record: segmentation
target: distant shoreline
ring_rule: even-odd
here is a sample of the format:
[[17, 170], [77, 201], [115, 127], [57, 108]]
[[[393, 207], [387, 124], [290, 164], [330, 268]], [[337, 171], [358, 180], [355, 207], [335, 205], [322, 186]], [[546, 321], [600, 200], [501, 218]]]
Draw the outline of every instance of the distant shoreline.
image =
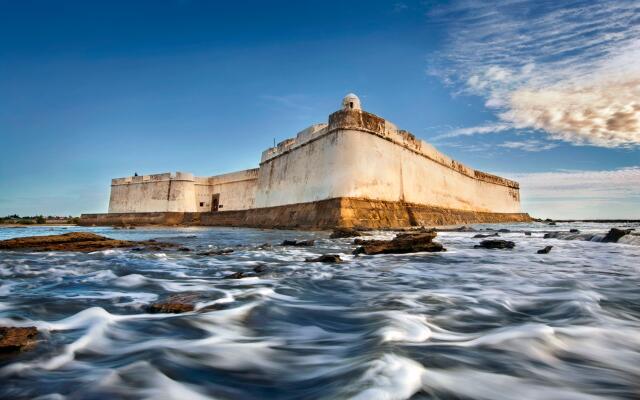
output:
[[640, 219], [572, 219], [564, 220], [554, 219], [553, 222], [559, 222], [566, 223], [577, 222], [600, 223], [640, 223]]
[[24, 227], [22, 228], [33, 227], [42, 227], [46, 226], [50, 227], [63, 226], [79, 226], [79, 225], [71, 223], [55, 223], [47, 224], [49, 223], [41, 224], [16, 224], [10, 223], [12, 224], [0, 224], [0, 228], [17, 228]]

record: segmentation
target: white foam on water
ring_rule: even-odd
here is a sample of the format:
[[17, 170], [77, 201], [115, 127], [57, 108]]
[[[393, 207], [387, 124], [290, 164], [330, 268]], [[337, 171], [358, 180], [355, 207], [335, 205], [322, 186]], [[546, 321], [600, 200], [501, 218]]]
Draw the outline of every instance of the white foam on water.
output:
[[53, 394], [48, 394], [41, 396], [34, 397], [33, 400], [63, 400], [67, 398], [67, 397], [61, 394], [57, 393], [51, 393]]
[[133, 396], [134, 398], [154, 400], [210, 400], [215, 398], [207, 395], [197, 388], [196, 386], [174, 380], [165, 375], [147, 361], [138, 361], [125, 367], [114, 370], [103, 378], [96, 382], [98, 390], [110, 392], [129, 398]]
[[619, 239], [618, 243], [637, 246], [640, 246], [640, 234], [628, 234], [630, 235], [626, 235]]
[[122, 276], [118, 277], [115, 277], [113, 284], [116, 286], [126, 288], [132, 288], [141, 286], [147, 283], [148, 279], [144, 276], [139, 274], [130, 274]]
[[16, 287], [16, 283], [8, 282], [10, 283], [4, 283], [0, 284], [0, 296], [6, 296], [10, 295], [12, 291], [12, 287]]
[[191, 280], [187, 282], [180, 282], [165, 280], [155, 280], [156, 283], [165, 290], [171, 292], [199, 291], [206, 291], [212, 289], [213, 285], [208, 284], [207, 281], [202, 280], [198, 281], [204, 283], [199, 283], [195, 280]]
[[100, 270], [90, 274], [81, 281], [86, 282], [94, 282], [103, 283], [117, 278], [117, 275], [113, 271], [109, 270]]
[[549, 382], [538, 382], [521, 378], [476, 370], [461, 369], [439, 370], [425, 370], [423, 376], [423, 389], [429, 393], [435, 391], [449, 393], [461, 397], [471, 398], [479, 400], [513, 400], [513, 398], [539, 400], [559, 399], [568, 400], [603, 400], [607, 398], [583, 393], [564, 387], [555, 387]]
[[420, 364], [410, 359], [393, 354], [385, 354], [379, 359], [373, 361], [368, 364], [368, 369], [359, 380], [358, 384], [367, 388], [351, 398], [357, 400], [401, 400], [408, 399], [422, 389], [422, 378], [425, 371], [424, 367]]
[[396, 311], [383, 312], [389, 320], [389, 325], [382, 328], [379, 332], [383, 342], [424, 342], [430, 339], [432, 333], [427, 323], [427, 318], [423, 315], [414, 315]]

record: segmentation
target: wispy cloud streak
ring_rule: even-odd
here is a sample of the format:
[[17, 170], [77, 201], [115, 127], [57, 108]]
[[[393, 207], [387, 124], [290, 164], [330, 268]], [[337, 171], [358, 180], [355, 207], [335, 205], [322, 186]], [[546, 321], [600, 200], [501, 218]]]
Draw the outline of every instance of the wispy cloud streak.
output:
[[[429, 70], [454, 88], [456, 93], [480, 95], [486, 98], [486, 106], [494, 110], [501, 123], [515, 128], [544, 131], [553, 138], [576, 144], [588, 144], [605, 147], [627, 147], [640, 145], [640, 36], [640, 3], [634, 0], [608, 1], [578, 1], [560, 2], [508, 0], [498, 3], [491, 1], [459, 1], [451, 5], [432, 9], [429, 14], [433, 21], [445, 22], [450, 29], [447, 50], [435, 56]], [[482, 129], [474, 128], [476, 133], [485, 133]]]

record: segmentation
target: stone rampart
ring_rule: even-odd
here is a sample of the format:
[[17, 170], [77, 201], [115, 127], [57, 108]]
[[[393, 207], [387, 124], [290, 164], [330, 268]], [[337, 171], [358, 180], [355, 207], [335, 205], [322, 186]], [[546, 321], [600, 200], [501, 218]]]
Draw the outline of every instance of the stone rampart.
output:
[[292, 229], [332, 229], [338, 227], [353, 227], [367, 229], [398, 228], [413, 226], [431, 226], [480, 223], [511, 222], [527, 222], [532, 219], [525, 213], [499, 213], [466, 211], [399, 202], [390, 202], [351, 198], [337, 198], [308, 203], [291, 204], [281, 206], [217, 212], [149, 213], [82, 214], [81, 225], [185, 225], [245, 227]]
[[328, 125], [303, 136], [305, 140], [290, 139], [264, 153], [258, 176], [255, 207], [270, 207], [293, 203], [306, 203], [332, 198], [347, 197], [396, 202], [404, 202], [471, 211], [509, 213], [520, 212], [519, 187], [517, 182], [472, 169], [440, 153], [432, 146], [397, 128], [389, 122], [372, 114], [357, 110], [343, 110], [330, 115]]

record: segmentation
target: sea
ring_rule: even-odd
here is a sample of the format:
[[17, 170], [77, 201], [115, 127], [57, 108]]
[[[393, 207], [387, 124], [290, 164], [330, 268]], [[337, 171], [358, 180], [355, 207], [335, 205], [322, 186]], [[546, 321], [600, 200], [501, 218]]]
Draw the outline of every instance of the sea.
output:
[[[640, 223], [558, 223], [554, 226], [539, 222], [518, 224], [472, 225], [473, 231], [441, 231], [435, 240], [443, 244], [447, 252], [394, 255], [353, 256], [353, 238], [330, 239], [327, 232], [202, 227], [117, 229], [104, 227], [46, 226], [0, 229], [0, 239], [88, 231], [118, 239], [137, 240], [155, 239], [188, 248], [159, 250], [119, 249], [88, 253], [0, 251], [0, 326], [36, 326], [40, 333], [34, 350], [0, 355], [0, 399], [301, 399], [640, 399], [640, 236], [626, 235], [617, 243], [600, 242], [611, 227], [640, 229]], [[178, 314], [151, 314], [147, 306], [181, 292], [198, 296], [194, 311]], [[498, 232], [501, 238], [515, 242], [514, 249], [474, 248], [482, 240], [472, 236]], [[544, 239], [545, 233], [572, 229], [595, 235], [589, 241], [575, 235]], [[323, 254], [339, 254], [344, 262], [336, 264], [304, 261]], [[279, 246], [285, 240], [316, 240], [312, 247]], [[390, 239], [398, 232], [372, 231], [370, 239]], [[246, 273], [243, 279], [225, 279], [237, 271]], [[546, 246], [553, 246], [548, 255], [536, 252]], [[224, 249], [228, 254], [210, 254]]]

